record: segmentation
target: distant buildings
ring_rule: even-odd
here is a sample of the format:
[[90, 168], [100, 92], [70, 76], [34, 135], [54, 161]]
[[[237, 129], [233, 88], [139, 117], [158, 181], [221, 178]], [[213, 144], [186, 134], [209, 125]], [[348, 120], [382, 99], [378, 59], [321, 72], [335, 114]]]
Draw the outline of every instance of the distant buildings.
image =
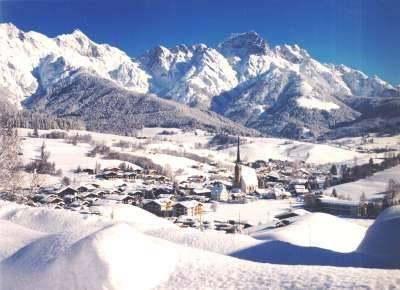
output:
[[228, 201], [229, 199], [229, 193], [225, 185], [221, 182], [215, 182], [211, 192], [211, 197], [213, 200], [220, 201]]
[[324, 195], [304, 194], [304, 204], [305, 208], [314, 211], [318, 211], [340, 216], [357, 217], [364, 217], [373, 218], [379, 215], [379, 213], [388, 207], [395, 205], [400, 204], [400, 193], [390, 191], [378, 193], [362, 201], [344, 200], [329, 196]]

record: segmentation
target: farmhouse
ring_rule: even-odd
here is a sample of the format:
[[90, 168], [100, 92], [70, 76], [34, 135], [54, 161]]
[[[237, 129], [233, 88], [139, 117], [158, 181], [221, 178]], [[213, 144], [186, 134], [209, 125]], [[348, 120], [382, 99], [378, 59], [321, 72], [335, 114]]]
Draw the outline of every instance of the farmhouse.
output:
[[145, 202], [144, 201], [143, 208], [146, 210], [158, 216], [163, 217], [167, 217], [172, 215], [172, 201], [164, 199], [154, 199], [156, 200], [152, 200]]
[[202, 214], [203, 206], [202, 204], [196, 201], [192, 200], [190, 201], [184, 201], [176, 203], [173, 207], [173, 215], [178, 217], [183, 215], [188, 216], [197, 216]]
[[70, 187], [66, 187], [62, 189], [56, 194], [61, 198], [63, 198], [68, 195], [76, 196], [78, 192], [78, 191]]

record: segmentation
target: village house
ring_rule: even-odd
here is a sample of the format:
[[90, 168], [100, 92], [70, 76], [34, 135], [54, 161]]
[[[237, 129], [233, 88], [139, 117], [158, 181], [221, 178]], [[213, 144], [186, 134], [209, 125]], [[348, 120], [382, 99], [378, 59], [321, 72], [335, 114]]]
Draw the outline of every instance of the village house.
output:
[[106, 180], [119, 178], [121, 177], [118, 172], [119, 171], [109, 170], [104, 170], [104, 171], [96, 176], [96, 178], [106, 179]]
[[218, 201], [228, 201], [229, 199], [229, 193], [224, 184], [220, 182], [215, 182], [212, 188], [211, 193], [211, 199]]
[[134, 201], [133, 204], [135, 205], [139, 205], [141, 204], [144, 197], [144, 193], [141, 191], [131, 191], [127, 193], [129, 196], [133, 197]]
[[64, 199], [64, 197], [68, 195], [72, 195], [72, 196], [76, 197], [78, 192], [77, 190], [72, 188], [68, 186], [69, 187], [66, 187], [60, 190], [57, 194], [59, 197]]
[[264, 168], [268, 166], [268, 162], [267, 162], [264, 160], [257, 160], [253, 162], [252, 161], [251, 167], [256, 169], [260, 168]]
[[144, 209], [158, 216], [163, 217], [168, 217], [172, 216], [173, 205], [171, 200], [163, 199], [153, 199], [155, 200], [144, 201], [143, 204], [143, 209]]
[[95, 170], [90, 168], [86, 168], [82, 169], [83, 174], [84, 173], [88, 173], [86, 174], [91, 175], [95, 174]]
[[173, 207], [173, 216], [177, 216], [178, 217], [183, 215], [188, 216], [198, 216], [202, 214], [203, 209], [203, 205], [195, 200], [190, 200], [192, 201], [184, 201], [176, 203]]
[[54, 194], [50, 194], [50, 195], [45, 196], [39, 201], [43, 204], [52, 205], [57, 205], [62, 206], [64, 205], [64, 201], [61, 198]]
[[75, 189], [77, 190], [77, 191], [81, 193], [86, 192], [93, 191], [97, 188], [91, 184], [86, 184], [88, 185], [82, 185]]
[[129, 204], [133, 204], [135, 202], [135, 198], [133, 196], [125, 195], [116, 194], [112, 194], [110, 195], [109, 195], [105, 198], [108, 200], [116, 201], [118, 203]]
[[355, 217], [360, 216], [361, 212], [360, 211], [360, 205], [358, 201], [344, 200], [335, 199], [327, 197], [321, 197], [317, 199], [317, 208], [319, 208], [319, 210], [323, 212], [341, 216], [350, 216]]
[[358, 201], [344, 200], [339, 199], [327, 196], [317, 196], [313, 194], [306, 194], [304, 197], [304, 205], [306, 209], [313, 211], [323, 212], [331, 214], [340, 216], [357, 217], [362, 215], [362, 207]]
[[126, 179], [130, 180], [135, 179], [136, 179], [137, 174], [134, 172], [124, 172], [123, 174], [123, 178]]
[[303, 195], [309, 193], [309, 190], [304, 186], [306, 185], [300, 184], [294, 184], [293, 193], [298, 196], [299, 195]]

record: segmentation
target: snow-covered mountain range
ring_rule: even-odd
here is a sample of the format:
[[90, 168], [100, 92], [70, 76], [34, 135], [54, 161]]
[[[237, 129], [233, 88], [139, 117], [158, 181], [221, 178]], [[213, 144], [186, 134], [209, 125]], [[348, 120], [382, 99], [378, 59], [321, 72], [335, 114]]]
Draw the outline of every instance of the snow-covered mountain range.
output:
[[[179, 45], [173, 48], [160, 46], [150, 49], [134, 60], [122, 51], [106, 44], [97, 44], [77, 29], [72, 33], [50, 38], [35, 32], [23, 32], [11, 24], [0, 24], [0, 87], [10, 93], [9, 102], [21, 108], [44, 95], [49, 102], [55, 99], [50, 97], [53, 87], [73, 76], [79, 70], [109, 81], [132, 92], [142, 94], [149, 93], [191, 106], [214, 111], [244, 125], [270, 134], [291, 136], [311, 132], [316, 136], [330, 131], [334, 128], [359, 122], [373, 99], [375, 104], [372, 108], [378, 112], [381, 108], [381, 102], [390, 102], [395, 104], [395, 108], [400, 108], [400, 90], [375, 76], [370, 77], [359, 71], [342, 65], [323, 64], [312, 58], [307, 51], [296, 45], [286, 45], [271, 47], [255, 32], [233, 34], [214, 48], [201, 44], [191, 46]], [[382, 118], [381, 113], [374, 117]], [[75, 106], [80, 106], [78, 101]]]

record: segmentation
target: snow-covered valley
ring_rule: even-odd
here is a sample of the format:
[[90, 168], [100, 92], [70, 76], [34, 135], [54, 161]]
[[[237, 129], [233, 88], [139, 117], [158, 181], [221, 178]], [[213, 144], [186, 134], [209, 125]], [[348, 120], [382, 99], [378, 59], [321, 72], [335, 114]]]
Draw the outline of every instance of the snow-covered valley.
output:
[[[9, 290], [35, 289], [39, 290], [72, 289], [247, 289], [317, 289], [329, 287], [333, 289], [388, 289], [397, 287], [400, 271], [398, 246], [399, 238], [400, 207], [394, 206], [382, 212], [375, 221], [371, 218], [342, 216], [304, 210], [303, 195], [283, 199], [263, 196], [268, 188], [257, 189], [259, 195], [246, 195], [247, 202], [206, 201], [202, 199], [203, 208], [201, 215], [173, 218], [156, 217], [147, 207], [124, 204], [120, 198], [149, 187], [150, 176], [131, 180], [124, 178], [102, 179], [97, 176], [76, 171], [100, 166], [104, 170], [121, 166], [121, 160], [106, 158], [101, 154], [89, 154], [97, 145], [108, 146], [115, 152], [149, 158], [157, 166], [168, 169], [169, 176], [182, 187], [188, 182], [194, 188], [186, 198], [196, 198], [195, 194], [207, 189], [206, 184], [216, 181], [228, 182], [234, 168], [237, 147], [234, 143], [222, 147], [214, 145], [215, 135], [200, 130], [184, 131], [178, 129], [146, 128], [138, 132], [138, 137], [131, 137], [72, 130], [63, 132], [68, 138], [44, 138], [55, 131], [39, 130], [36, 138], [31, 129], [19, 129], [23, 163], [27, 164], [37, 159], [44, 143], [50, 159], [63, 174], [40, 174], [40, 187], [50, 191], [60, 185], [63, 178], [68, 177], [71, 182], [69, 188], [83, 190], [93, 184], [99, 188], [77, 193], [88, 198], [77, 207], [59, 202], [30, 202], [30, 206], [0, 200], [0, 289]], [[358, 138], [343, 139], [320, 144], [273, 138], [249, 137], [241, 138], [240, 151], [242, 163], [267, 162], [271, 170], [278, 170], [277, 164], [286, 164], [279, 174], [290, 168], [308, 174], [328, 171], [332, 164], [367, 164], [371, 158], [378, 161], [388, 153], [373, 151], [388, 146], [397, 153], [400, 148], [399, 137], [389, 137], [374, 137], [374, 144]], [[398, 179], [399, 166], [395, 166], [358, 181], [335, 186], [339, 194], [345, 191], [357, 200], [362, 187], [370, 189], [371, 194], [385, 189], [388, 179]], [[241, 229], [230, 235], [221, 229], [228, 226], [231, 220]], [[22, 176], [28, 189], [32, 181], [32, 173], [27, 172]], [[99, 199], [91, 197], [101, 190], [114, 191]], [[125, 162], [131, 170], [142, 170], [136, 163]], [[162, 190], [169, 186], [168, 182], [151, 185]], [[161, 194], [157, 202], [167, 199], [168, 194]], [[193, 181], [203, 175], [206, 182]], [[326, 194], [330, 194], [333, 188], [326, 188]], [[278, 218], [290, 215], [277, 223]], [[369, 191], [362, 189], [369, 197]]]
[[367, 0], [304, 1], [276, 0], [247, 1], [175, 0], [95, 1], [0, 0], [0, 290], [218, 290], [222, 289], [321, 290], [327, 289], [400, 290], [400, 74], [399, 1]]

